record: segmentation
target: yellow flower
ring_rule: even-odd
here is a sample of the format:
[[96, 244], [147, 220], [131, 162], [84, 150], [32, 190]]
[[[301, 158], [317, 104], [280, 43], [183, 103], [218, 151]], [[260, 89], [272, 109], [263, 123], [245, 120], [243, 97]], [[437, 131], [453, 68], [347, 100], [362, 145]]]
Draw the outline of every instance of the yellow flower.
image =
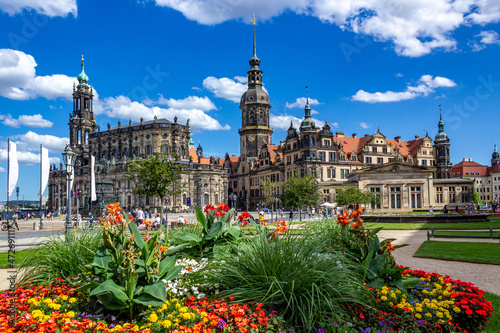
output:
[[182, 316], [184, 320], [188, 320], [192, 318], [191, 317], [189, 313], [183, 313]]
[[383, 301], [387, 301], [387, 297], [385, 296], [383, 296], [379, 298]]
[[48, 304], [52, 303], [52, 299], [48, 298], [46, 299], [44, 299], [43, 302], [47, 304]]
[[168, 320], [163, 320], [161, 323], [164, 328], [169, 328], [172, 324], [172, 322]]
[[430, 313], [426, 313], [425, 316], [431, 318], [432, 318], [432, 314]]
[[74, 311], [70, 311], [65, 314], [67, 315], [71, 318], [75, 316], [75, 315]]
[[424, 310], [420, 307], [416, 307], [415, 309], [417, 312], [421, 312]]
[[437, 312], [436, 315], [438, 318], [443, 318], [443, 313], [441, 312]]
[[157, 314], [153, 311], [151, 315], [148, 317], [148, 321], [153, 322], [157, 322], [158, 318]]
[[66, 299], [67, 301], [68, 297], [67, 295], [63, 295], [62, 294], [61, 299], [65, 301]]
[[69, 303], [71, 304], [76, 302], [77, 300], [77, 299], [73, 297], [69, 299]]
[[421, 319], [423, 317], [421, 315], [417, 313], [416, 315], [415, 313], [415, 317], [418, 319]]
[[37, 310], [32, 311], [32, 316], [35, 318], [39, 317], [43, 317], [43, 315], [44, 315], [42, 311], [37, 309]]
[[458, 307], [454, 307], [453, 310], [454, 312], [459, 313], [461, 312], [461, 309]]
[[184, 313], [188, 311], [188, 308], [186, 307], [181, 307], [179, 310], [179, 312]]

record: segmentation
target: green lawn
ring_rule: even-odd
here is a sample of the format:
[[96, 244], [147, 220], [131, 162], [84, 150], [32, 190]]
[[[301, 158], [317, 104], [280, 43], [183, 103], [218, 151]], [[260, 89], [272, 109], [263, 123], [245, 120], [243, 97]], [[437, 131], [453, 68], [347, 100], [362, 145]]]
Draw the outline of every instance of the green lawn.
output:
[[[469, 232], [465, 231], [461, 232], [451, 232], [441, 231], [437, 231], [433, 233], [436, 236], [468, 236], [472, 237], [476, 236], [486, 237], [490, 237], [490, 233], [489, 231], [479, 232]], [[493, 231], [493, 238], [498, 238], [499, 236], [499, 231]]]
[[[32, 252], [36, 250], [34, 249], [26, 249], [28, 250], [16, 251], [15, 254], [15, 266], [18, 267], [18, 266], [25, 257]], [[1, 252], [0, 255], [0, 268], [9, 268], [10, 264], [8, 260], [8, 252]]]
[[365, 223], [365, 227], [372, 229], [379, 227], [382, 227], [386, 230], [431, 230], [432, 227], [435, 230], [472, 230], [489, 229], [490, 227], [494, 229], [500, 229], [500, 221], [495, 221], [493, 222], [484, 222], [462, 223]]
[[418, 257], [461, 261], [481, 263], [496, 264], [500, 264], [500, 243], [488, 243], [466, 242], [433, 241], [425, 241], [419, 248], [413, 256]]
[[485, 298], [492, 303], [494, 310], [493, 314], [488, 323], [487, 330], [488, 333], [500, 333], [500, 296], [492, 293], [486, 292], [484, 295]]

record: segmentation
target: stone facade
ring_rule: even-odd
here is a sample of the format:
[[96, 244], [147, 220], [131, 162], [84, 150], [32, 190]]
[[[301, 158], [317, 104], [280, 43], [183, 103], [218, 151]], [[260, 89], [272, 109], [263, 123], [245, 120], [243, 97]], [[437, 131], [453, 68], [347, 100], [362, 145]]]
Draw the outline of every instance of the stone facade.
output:
[[[179, 124], [176, 116], [173, 122], [166, 119], [156, 119], [145, 121], [141, 118], [140, 123], [133, 123], [129, 120], [128, 124], [122, 125], [119, 121], [116, 127], [107, 126], [107, 130], [101, 131], [93, 114], [93, 96], [92, 87], [87, 84], [88, 78], [85, 74], [82, 61], [82, 72], [78, 77], [79, 85], [73, 88], [73, 111], [70, 115], [70, 146], [78, 155], [76, 160], [73, 190], [80, 189], [81, 195], [79, 199], [73, 198], [72, 207], [79, 207], [86, 212], [90, 209], [90, 155], [94, 155], [98, 166], [96, 177], [97, 189], [96, 187], [97, 201], [92, 203], [93, 211], [98, 212], [111, 201], [119, 201], [126, 212], [139, 207], [152, 213], [160, 211], [159, 199], [146, 196], [140, 196], [133, 193], [136, 184], [135, 180], [128, 180], [125, 175], [130, 161], [138, 160], [159, 153], [169, 156], [178, 155], [177, 162], [183, 165], [186, 173], [181, 176], [182, 190], [181, 194], [167, 198], [166, 207], [172, 212], [183, 212], [188, 210], [187, 197], [200, 206], [210, 203], [214, 205], [218, 202], [226, 200], [228, 184], [228, 172], [222, 160], [213, 158], [204, 158], [201, 146], [195, 151], [192, 144], [189, 120], [184, 124]], [[49, 206], [54, 210], [62, 210], [66, 205], [66, 173], [61, 163], [60, 167], [52, 166], [49, 181]]]

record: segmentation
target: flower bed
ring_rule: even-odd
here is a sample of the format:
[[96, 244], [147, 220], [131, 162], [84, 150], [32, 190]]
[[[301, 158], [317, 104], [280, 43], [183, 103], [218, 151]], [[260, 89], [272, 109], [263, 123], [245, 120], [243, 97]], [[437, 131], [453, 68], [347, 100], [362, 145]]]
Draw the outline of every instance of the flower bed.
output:
[[[493, 312], [492, 304], [484, 299], [483, 292], [471, 284], [434, 273], [408, 269], [397, 265], [391, 253], [400, 246], [393, 246], [390, 239], [380, 242], [374, 230], [365, 229], [361, 216], [362, 210], [357, 206], [350, 216], [346, 212], [338, 217], [338, 225], [331, 224], [331, 229], [321, 229], [315, 236], [328, 234], [327, 241], [314, 237], [312, 243], [300, 242], [308, 239], [287, 237], [288, 227], [286, 221], [277, 221], [273, 230], [258, 224], [245, 213], [240, 215], [239, 224], [231, 224], [226, 205], [206, 206], [205, 215], [197, 209], [197, 216], [202, 228], [198, 234], [188, 232], [174, 236], [180, 241], [175, 247], [162, 228], [150, 238], [147, 232], [143, 240], [134, 223], [126, 225], [127, 217], [120, 214], [119, 204], [109, 206], [110, 217], [103, 221], [103, 243], [97, 252], [94, 261], [80, 277], [57, 279], [47, 286], [28, 283], [12, 292], [0, 293], [0, 332], [141, 332], [145, 333], [168, 332], [238, 332], [242, 333], [273, 332], [289, 333], [306, 331], [319, 333], [334, 332], [475, 332], [484, 328]], [[282, 287], [298, 284], [308, 266], [308, 281], [313, 281], [313, 270], [321, 276], [339, 267], [345, 272], [353, 272], [335, 283], [331, 280], [339, 275], [340, 271], [328, 276], [325, 284], [315, 283], [312, 290], [322, 296], [316, 297], [305, 287], [294, 305], [297, 312], [290, 311], [290, 303], [282, 302], [283, 295], [298, 296], [300, 289], [291, 287], [289, 294], [274, 292], [265, 304], [256, 299], [256, 288], [261, 287], [260, 277]], [[233, 285], [219, 277], [212, 281], [207, 276], [221, 272], [226, 276], [237, 268], [231, 257], [245, 267], [257, 265], [257, 280], [251, 280], [246, 269], [240, 279], [229, 278]], [[359, 293], [354, 297], [340, 297], [338, 302], [315, 308], [311, 316], [296, 317], [318, 301], [333, 300], [320, 292], [328, 291], [333, 296], [340, 291], [333, 286]], [[275, 272], [293, 259], [297, 261], [281, 275], [262, 275]], [[256, 236], [246, 236], [244, 230], [247, 225], [253, 225]], [[274, 263], [269, 259], [258, 261], [266, 253], [273, 253]], [[177, 254], [189, 254], [196, 259], [176, 258]], [[245, 297], [242, 283], [250, 286]], [[251, 250], [261, 254], [245, 256]], [[265, 288], [262, 294], [268, 295], [271, 289]], [[226, 298], [217, 295], [219, 288]], [[15, 318], [8, 317], [14, 308]]]

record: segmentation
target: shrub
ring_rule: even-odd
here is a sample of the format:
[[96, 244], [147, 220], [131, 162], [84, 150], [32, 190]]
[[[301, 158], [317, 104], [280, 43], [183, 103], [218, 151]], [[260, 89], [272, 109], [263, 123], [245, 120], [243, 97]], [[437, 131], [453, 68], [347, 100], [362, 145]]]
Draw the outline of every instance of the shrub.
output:
[[57, 278], [61, 277], [63, 278], [86, 275], [87, 270], [84, 265], [90, 264], [93, 260], [102, 238], [102, 231], [97, 231], [85, 230], [76, 233], [73, 237], [71, 242], [66, 242], [63, 234], [55, 235], [50, 237], [40, 245], [21, 262], [20, 274], [22, 283], [29, 281], [43, 285], [49, 284]]
[[301, 238], [294, 238], [289, 236], [279, 237], [272, 241], [263, 234], [232, 245], [232, 253], [226, 253], [211, 265], [207, 266], [206, 277], [209, 283], [220, 286], [222, 298], [233, 296], [236, 301], [243, 302], [265, 303], [268, 309], [276, 311], [291, 325], [298, 327], [315, 327], [318, 321], [325, 317], [340, 320], [345, 311], [340, 305], [344, 303], [370, 303], [372, 297], [366, 288], [360, 282], [359, 265], [356, 265], [339, 253], [335, 252], [325, 253], [323, 244], [319, 242], [307, 242]]

